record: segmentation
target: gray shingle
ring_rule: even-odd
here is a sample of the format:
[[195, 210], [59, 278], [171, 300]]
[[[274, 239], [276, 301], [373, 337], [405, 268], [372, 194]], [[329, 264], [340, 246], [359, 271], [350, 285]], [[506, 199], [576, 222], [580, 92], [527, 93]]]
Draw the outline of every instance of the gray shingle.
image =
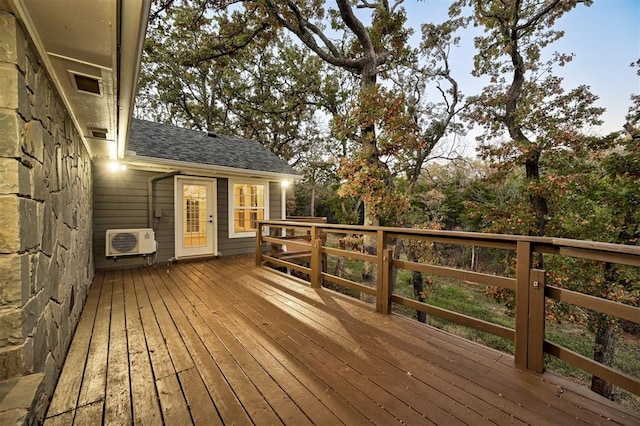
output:
[[230, 167], [250, 171], [259, 171], [299, 175], [292, 167], [257, 141], [218, 134], [213, 137], [204, 132], [143, 120], [133, 119], [129, 139], [128, 150], [134, 151], [137, 155], [154, 158], [187, 162], [206, 165]]

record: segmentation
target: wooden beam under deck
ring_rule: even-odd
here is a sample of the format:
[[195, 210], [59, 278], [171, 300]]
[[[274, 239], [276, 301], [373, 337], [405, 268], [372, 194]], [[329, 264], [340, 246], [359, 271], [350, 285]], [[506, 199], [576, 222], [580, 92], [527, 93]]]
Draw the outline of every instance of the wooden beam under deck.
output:
[[395, 315], [387, 316], [374, 312], [376, 307], [327, 290], [313, 288], [292, 277], [255, 266], [251, 257], [240, 257], [97, 273], [48, 413], [46, 424], [193, 424], [294, 424], [501, 424], [640, 424], [640, 416], [549, 374], [540, 376], [514, 368], [513, 357]]

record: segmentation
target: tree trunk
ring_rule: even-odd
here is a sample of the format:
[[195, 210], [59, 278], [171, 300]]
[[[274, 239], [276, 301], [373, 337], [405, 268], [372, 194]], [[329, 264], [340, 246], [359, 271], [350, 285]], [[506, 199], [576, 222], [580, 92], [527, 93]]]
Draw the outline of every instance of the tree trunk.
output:
[[478, 265], [478, 247], [472, 245], [471, 250], [471, 260], [470, 267], [471, 271], [477, 271]]
[[340, 256], [339, 256], [336, 261], [334, 272], [334, 275], [338, 277], [342, 277], [343, 276], [344, 268], [344, 257]]
[[[371, 123], [361, 125], [361, 142], [363, 151], [368, 162], [374, 169], [379, 161], [377, 150], [375, 124]], [[375, 63], [371, 57], [369, 62], [364, 65], [361, 71], [361, 79], [360, 96], [366, 96], [368, 91], [375, 86], [377, 79]], [[362, 272], [362, 279], [364, 284], [374, 287], [377, 279], [375, 264], [371, 262], [364, 262]], [[364, 226], [379, 226], [379, 218], [369, 202], [364, 202]], [[365, 235], [363, 239], [363, 249], [366, 254], [376, 255], [376, 237]]]
[[315, 183], [314, 183], [311, 190], [310, 209], [310, 215], [311, 217], [315, 217]]
[[[594, 352], [593, 359], [609, 367], [613, 366], [615, 358], [615, 348], [618, 335], [618, 330], [619, 320], [608, 315], [598, 313], [594, 313], [590, 318], [590, 323], [595, 333]], [[614, 400], [615, 396], [614, 390], [612, 385], [600, 377], [592, 376], [591, 390], [609, 399]], [[608, 290], [617, 280], [617, 268], [612, 264], [608, 262], [604, 266], [604, 279], [602, 291], [605, 294]]]
[[[376, 262], [370, 262], [364, 261], [362, 269], [362, 281], [364, 285], [376, 288], [377, 278]], [[375, 256], [377, 253], [377, 239], [375, 235], [363, 235], [363, 252]], [[379, 222], [377, 216], [372, 212], [370, 210], [368, 203], [365, 203], [364, 208], [365, 212], [364, 219], [364, 226], [378, 226]], [[374, 303], [375, 297], [365, 293], [361, 293], [361, 299], [369, 303]]]
[[[615, 349], [617, 338], [617, 321], [612, 317], [602, 314], [595, 314], [593, 320], [595, 327], [595, 338], [593, 359], [607, 366], [612, 366], [615, 358]], [[615, 400], [615, 395], [613, 387], [609, 382], [599, 377], [593, 375], [591, 385], [591, 390], [611, 400]]]
[[[415, 300], [421, 302], [425, 302], [424, 282], [423, 277], [421, 272], [417, 271], [412, 271], [412, 277], [413, 289]], [[416, 319], [420, 322], [427, 323], [428, 319], [427, 314], [421, 311], [416, 310]], [[419, 262], [419, 259], [413, 251], [414, 250], [407, 250], [407, 259], [412, 262]]]
[[[422, 273], [418, 271], [413, 271], [412, 274], [413, 287], [415, 299], [420, 302], [425, 302], [424, 284], [423, 280]], [[427, 313], [417, 310], [416, 313], [416, 318], [419, 322], [423, 323], [427, 323]]]

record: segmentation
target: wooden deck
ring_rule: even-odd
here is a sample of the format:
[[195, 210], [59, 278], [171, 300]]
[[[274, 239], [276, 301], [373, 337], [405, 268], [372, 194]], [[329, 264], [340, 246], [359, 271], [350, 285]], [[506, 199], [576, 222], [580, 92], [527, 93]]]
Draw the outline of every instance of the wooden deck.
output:
[[327, 290], [314, 289], [294, 279], [253, 265], [253, 258], [246, 257], [97, 273], [44, 424], [195, 424], [322, 425], [345, 424], [535, 424], [640, 424], [640, 416], [550, 375], [538, 376], [514, 368], [512, 357], [403, 318], [375, 313], [373, 307]]

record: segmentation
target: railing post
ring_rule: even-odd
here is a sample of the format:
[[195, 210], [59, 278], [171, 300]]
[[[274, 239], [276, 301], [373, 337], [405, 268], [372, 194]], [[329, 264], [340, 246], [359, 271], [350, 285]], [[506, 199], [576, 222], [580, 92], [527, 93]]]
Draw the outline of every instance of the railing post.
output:
[[262, 264], [262, 225], [259, 221], [256, 228], [256, 234], [255, 243], [256, 241], [255, 250], [255, 262], [256, 266], [261, 266]]
[[529, 294], [530, 272], [532, 264], [532, 250], [531, 243], [527, 241], [517, 241], [516, 292], [515, 359], [515, 366], [522, 369], [527, 369], [528, 365], [528, 341], [529, 319]]
[[529, 297], [529, 320], [528, 343], [527, 369], [539, 373], [544, 372], [544, 349], [545, 323], [545, 283], [546, 273], [544, 270], [532, 269], [530, 274]]
[[310, 278], [311, 286], [315, 288], [321, 288], [321, 275], [322, 271], [321, 260], [321, 249], [322, 243], [319, 237], [318, 230], [316, 226], [311, 226], [311, 258], [310, 260], [311, 274]]
[[389, 249], [383, 249], [383, 259], [382, 278], [381, 285], [377, 293], [377, 301], [378, 311], [384, 314], [391, 314], [391, 296], [392, 292], [391, 283], [391, 278], [393, 255], [393, 250]]
[[[384, 291], [385, 285], [384, 281], [385, 275], [385, 254], [387, 239], [385, 231], [381, 229], [378, 229], [377, 233], [376, 256], [377, 254], [376, 267], [376, 308], [377, 312], [383, 312], [389, 309], [384, 307], [387, 302], [388, 296], [384, 296], [385, 289]], [[388, 279], [390, 274], [387, 273], [387, 280], [386, 287], [389, 287]], [[387, 255], [387, 263], [390, 259]]]

